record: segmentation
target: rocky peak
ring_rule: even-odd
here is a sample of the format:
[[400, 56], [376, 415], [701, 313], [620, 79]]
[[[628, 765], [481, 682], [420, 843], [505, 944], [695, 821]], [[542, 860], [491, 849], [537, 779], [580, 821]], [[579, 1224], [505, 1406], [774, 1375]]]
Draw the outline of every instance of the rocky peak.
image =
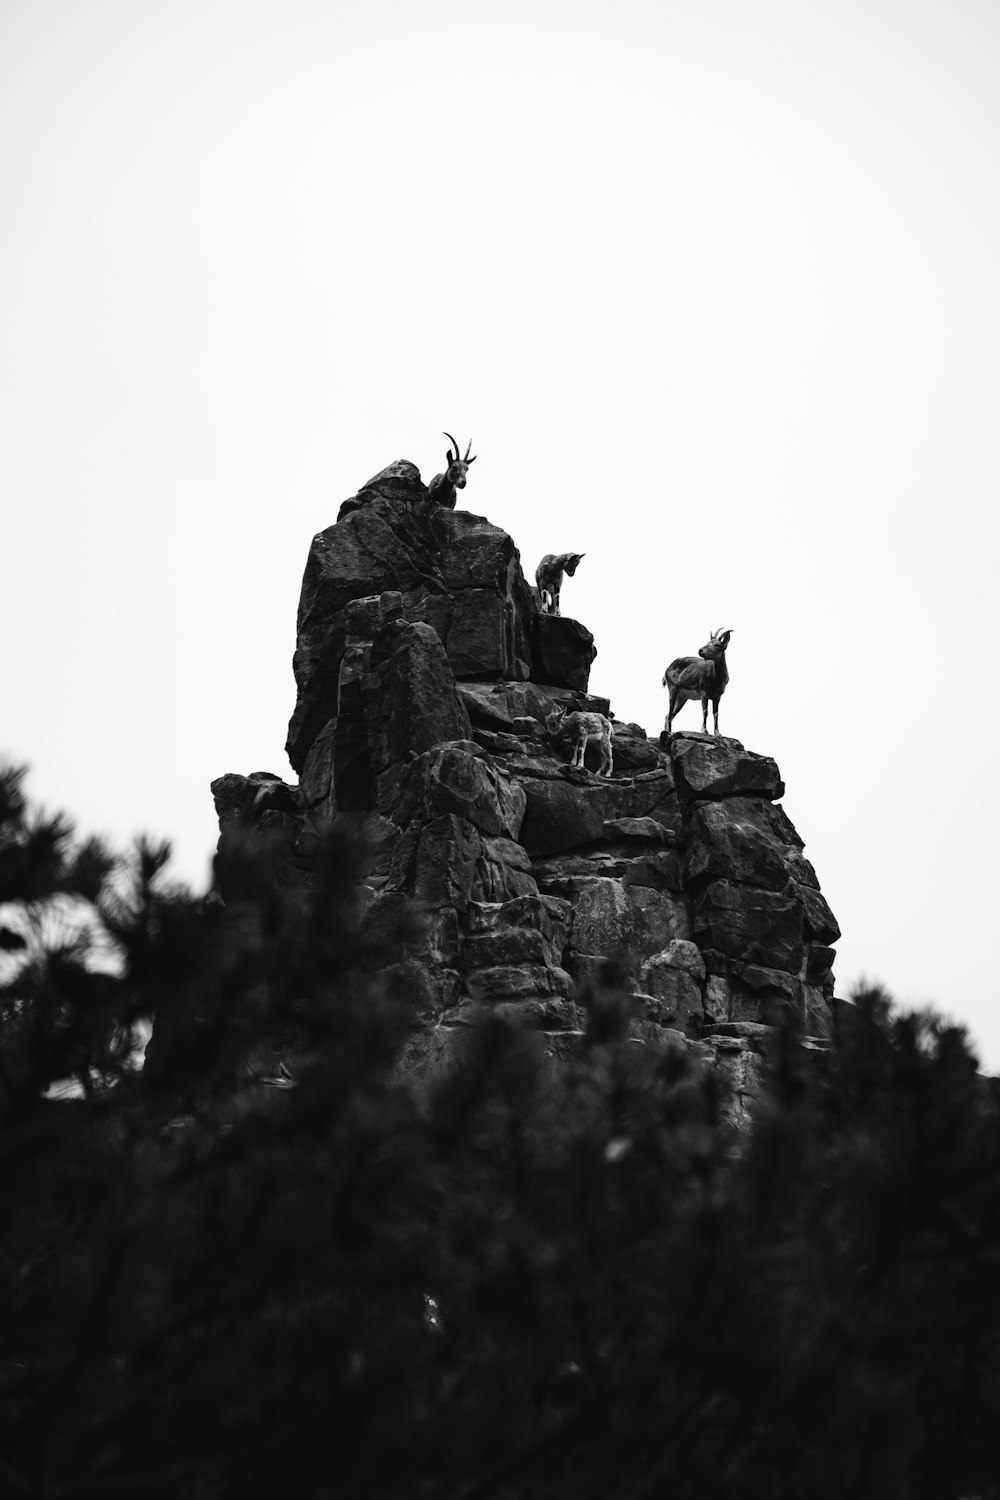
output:
[[497, 1006], [556, 1037], [579, 1033], [590, 985], [611, 972], [633, 997], [635, 1038], [699, 1046], [727, 1058], [756, 1052], [769, 1025], [790, 1015], [815, 1036], [825, 1033], [833, 989], [831, 945], [840, 934], [781, 799], [785, 792], [775, 762], [734, 740], [689, 731], [650, 738], [639, 725], [614, 722], [612, 775], [573, 767], [545, 724], [558, 707], [610, 715], [610, 703], [588, 692], [594, 646], [592, 633], [572, 618], [542, 614], [510, 535], [480, 516], [436, 504], [412, 463], [392, 463], [342, 504], [336, 523], [313, 538], [303, 580], [294, 666], [298, 692], [286, 747], [300, 784], [286, 788], [272, 776], [223, 777], [214, 786], [223, 822], [289, 815], [290, 803], [307, 826], [343, 814], [364, 815], [373, 835], [366, 884], [370, 921], [383, 903], [415, 898], [425, 915], [423, 940], [406, 957], [406, 981], [438, 1036], [464, 1024], [479, 1006]]

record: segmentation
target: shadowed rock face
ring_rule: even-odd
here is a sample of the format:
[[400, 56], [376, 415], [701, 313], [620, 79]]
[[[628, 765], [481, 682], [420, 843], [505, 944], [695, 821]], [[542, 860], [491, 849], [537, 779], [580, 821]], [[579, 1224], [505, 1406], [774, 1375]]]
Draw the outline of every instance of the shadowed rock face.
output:
[[[537, 605], [522, 572], [518, 553], [510, 536], [481, 517], [432, 502], [413, 464], [398, 462], [376, 476], [342, 507], [339, 520], [313, 539], [303, 578], [294, 666], [299, 693], [286, 747], [293, 766], [301, 772], [308, 749], [325, 724], [337, 715], [341, 668], [350, 640], [371, 642], [378, 619], [378, 597], [397, 592], [399, 616], [412, 624], [422, 623], [434, 630], [455, 678], [527, 680], [532, 676]], [[372, 617], [356, 606], [366, 599], [376, 612]]]
[[609, 701], [588, 694], [594, 637], [575, 619], [541, 615], [510, 536], [481, 517], [433, 503], [414, 465], [400, 461], [376, 476], [342, 507], [337, 523], [313, 538], [303, 580], [294, 666], [298, 693], [287, 744], [299, 785], [227, 775], [213, 785], [223, 826], [297, 816], [306, 827], [340, 814], [364, 815], [374, 836], [367, 880], [369, 921], [378, 922], [380, 904], [416, 897], [426, 913], [425, 936], [405, 961], [415, 1000], [438, 1028], [462, 1026], [476, 1006], [498, 1006], [553, 1035], [580, 1031], [590, 985], [610, 971], [633, 996], [636, 1039], [697, 1046], [747, 1087], [766, 1027], [791, 1015], [812, 1035], [824, 1035], [833, 990], [831, 945], [840, 934], [795, 828], [777, 801], [785, 792], [774, 760], [746, 751], [739, 741], [691, 732], [650, 739], [639, 725], [615, 723], [613, 777], [572, 768], [549, 742], [544, 721], [557, 706], [609, 714]]

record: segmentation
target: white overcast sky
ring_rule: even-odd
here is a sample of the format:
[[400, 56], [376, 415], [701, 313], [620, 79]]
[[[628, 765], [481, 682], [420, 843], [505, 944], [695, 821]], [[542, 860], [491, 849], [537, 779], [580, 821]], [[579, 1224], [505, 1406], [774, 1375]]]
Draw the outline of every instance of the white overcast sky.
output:
[[[839, 989], [867, 974], [908, 1004], [930, 1004], [967, 1025], [985, 1067], [999, 1072], [997, 685], [989, 654], [995, 632], [1000, 370], [1000, 9], [995, 0], [420, 0], [0, 0], [0, 491], [4, 506], [0, 750], [31, 765], [34, 797], [123, 843], [141, 829], [173, 838], [176, 873], [203, 888], [217, 832], [208, 783], [225, 771], [291, 773], [284, 755], [297, 598], [309, 541], [365, 479], [397, 457], [414, 460], [427, 480], [442, 465], [445, 427], [478, 453], [465, 504], [512, 533], [529, 576], [545, 551], [587, 553], [562, 602], [596, 634], [592, 689], [655, 735], [663, 725], [665, 662], [733, 627], [721, 729], [780, 763], [786, 803], [841, 926]], [[700, 727], [690, 705], [676, 727]]]

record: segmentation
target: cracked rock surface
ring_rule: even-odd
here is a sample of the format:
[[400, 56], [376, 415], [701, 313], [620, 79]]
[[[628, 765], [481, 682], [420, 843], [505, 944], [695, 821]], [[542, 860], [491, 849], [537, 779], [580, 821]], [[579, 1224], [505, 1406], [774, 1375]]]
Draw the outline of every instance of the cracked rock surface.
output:
[[303, 581], [294, 664], [297, 697], [286, 746], [299, 783], [288, 785], [269, 773], [222, 776], [213, 786], [222, 827], [297, 818], [304, 830], [341, 815], [364, 819], [371, 831], [366, 920], [378, 922], [380, 904], [415, 898], [424, 913], [424, 938], [406, 955], [413, 995], [429, 1024], [428, 1059], [446, 1055], [445, 1031], [464, 1027], [479, 1008], [495, 1006], [548, 1034], [555, 1053], [583, 1028], [591, 987], [609, 977], [632, 998], [637, 1043], [693, 1046], [733, 1078], [739, 1099], [752, 1096], [755, 1073], [775, 1023], [791, 1017], [813, 1038], [826, 1034], [833, 989], [833, 949], [839, 930], [796, 830], [780, 802], [785, 790], [773, 758], [748, 751], [738, 740], [690, 732], [650, 738], [639, 725], [614, 722], [614, 773], [605, 779], [588, 768], [572, 768], [550, 741], [545, 720], [558, 707], [610, 714], [609, 700], [588, 693], [594, 636], [575, 619], [542, 615], [511, 536], [482, 517], [431, 502], [414, 465], [398, 461], [367, 482], [311, 544]]

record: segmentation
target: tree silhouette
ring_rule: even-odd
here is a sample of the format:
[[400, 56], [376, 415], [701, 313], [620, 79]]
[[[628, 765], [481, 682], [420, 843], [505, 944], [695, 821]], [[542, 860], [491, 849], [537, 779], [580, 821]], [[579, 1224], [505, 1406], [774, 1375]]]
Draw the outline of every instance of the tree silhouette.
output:
[[[764, 1099], [749, 1133], [734, 1130], [721, 1077], [685, 1048], [638, 1043], [628, 1032], [628, 996], [593, 995], [589, 1035], [555, 1061], [539, 1037], [489, 1017], [456, 1041], [450, 1063], [429, 1071], [411, 1063], [421, 1028], [399, 974], [413, 918], [366, 920], [353, 837], [229, 837], [219, 854], [212, 893], [200, 898], [167, 882], [167, 851], [144, 842], [124, 860], [27, 807], [20, 773], [0, 776], [0, 1493], [45, 1496], [149, 1494], [187, 1500], [440, 1497], [444, 1500], [638, 1500], [642, 1497], [993, 1497], [999, 1467], [995, 1426], [1000, 1368], [1000, 1122], [995, 1088], [980, 1077], [962, 1033], [932, 1016], [898, 1016], [877, 987], [837, 1006], [828, 1052], [806, 1052], [792, 1032], [779, 1036]], [[156, 1018], [144, 1068], [136, 1068], [136, 1026]], [[79, 1098], [53, 1097], [52, 1084], [73, 1078]]]

